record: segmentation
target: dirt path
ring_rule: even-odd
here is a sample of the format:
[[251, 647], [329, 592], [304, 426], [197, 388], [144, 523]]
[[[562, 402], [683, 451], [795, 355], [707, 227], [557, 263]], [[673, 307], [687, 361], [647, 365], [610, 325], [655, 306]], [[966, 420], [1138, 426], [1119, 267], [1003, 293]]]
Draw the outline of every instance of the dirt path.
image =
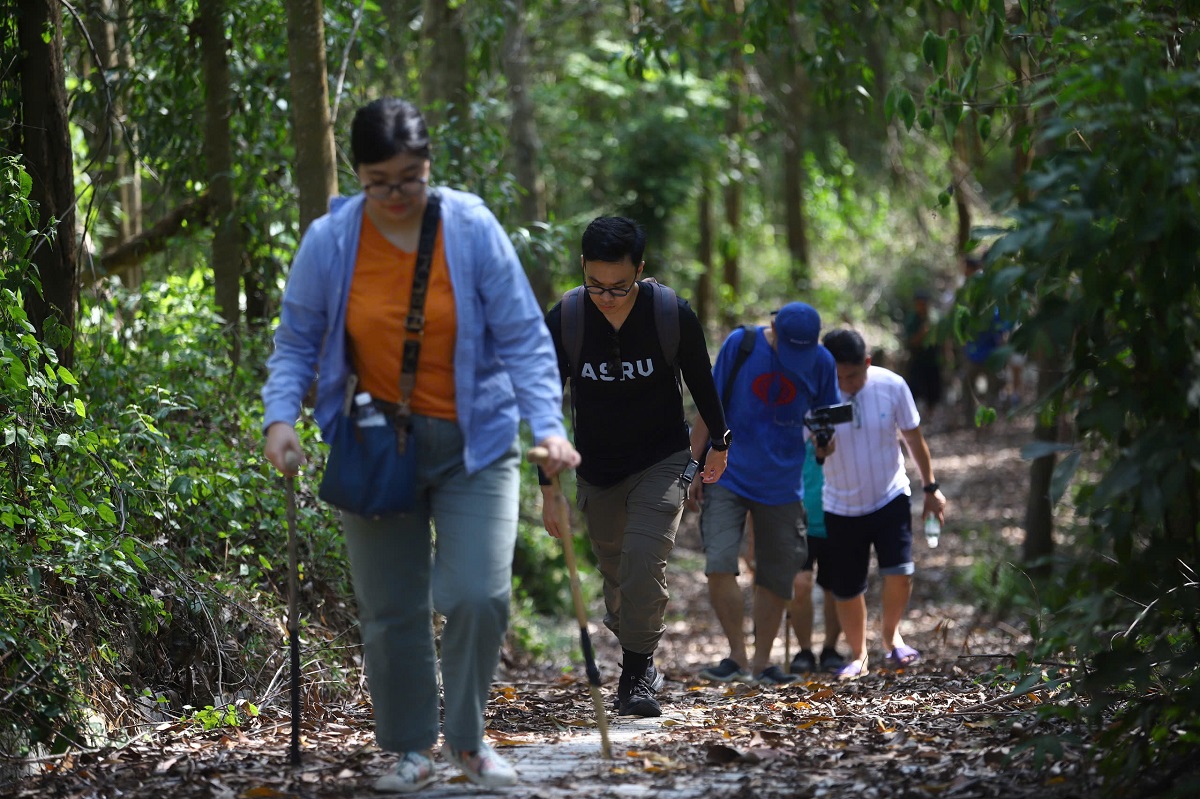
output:
[[[686, 518], [671, 565], [669, 627], [656, 661], [667, 676], [661, 719], [610, 718], [614, 759], [599, 758], [599, 738], [585, 686], [550, 666], [513, 668], [502, 674], [489, 709], [489, 734], [495, 745], [516, 763], [523, 781], [507, 795], [551, 799], [615, 797], [779, 799], [805, 797], [1058, 797], [1095, 795], [1095, 781], [1081, 750], [1068, 744], [1070, 730], [1017, 717], [1018, 708], [1054, 699], [1041, 693], [1012, 696], [1003, 670], [1028, 643], [1019, 620], [987, 618], [977, 611], [971, 574], [977, 571], [985, 582], [996, 560], [1015, 556], [1028, 469], [1019, 459], [1019, 446], [1029, 437], [1027, 428], [1005, 423], [981, 436], [965, 431], [929, 435], [938, 475], [951, 504], [941, 547], [931, 551], [919, 540], [914, 555], [918, 569], [914, 597], [902, 631], [925, 656], [918, 665], [900, 672], [881, 669], [877, 627], [871, 629], [874, 662], [871, 675], [851, 684], [817, 680], [781, 689], [712, 685], [694, 678], [699, 669], [727, 654], [708, 603], [694, 518]], [[201, 733], [165, 724], [120, 751], [59, 764], [61, 773], [36, 780], [11, 795], [23, 797], [218, 797], [368, 797], [372, 779], [391, 759], [374, 748], [368, 706], [308, 707], [304, 765], [296, 771], [286, 766], [288, 723], [283, 707], [267, 708], [250, 728]], [[608, 698], [615, 689], [617, 648], [610, 634], [592, 626]], [[418, 795], [442, 798], [482, 793], [440, 764], [441, 780]], [[1040, 737], [1054, 737], [1063, 748], [1042, 770], [1034, 767]], [[877, 588], [869, 594], [871, 623], [878, 623]], [[775, 661], [785, 660], [781, 641]]]

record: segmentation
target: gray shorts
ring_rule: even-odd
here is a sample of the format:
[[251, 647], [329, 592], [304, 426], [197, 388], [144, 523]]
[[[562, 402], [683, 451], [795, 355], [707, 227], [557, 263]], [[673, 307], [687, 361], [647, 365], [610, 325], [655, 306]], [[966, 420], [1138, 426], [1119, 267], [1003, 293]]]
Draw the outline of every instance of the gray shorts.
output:
[[786, 600], [792, 599], [794, 578], [807, 559], [806, 526], [803, 504], [799, 501], [780, 505], [767, 505], [747, 499], [718, 484], [706, 486], [699, 527], [706, 555], [706, 574], [721, 573], [738, 574], [738, 563], [747, 512], [751, 515], [754, 525], [755, 584], [764, 587]]

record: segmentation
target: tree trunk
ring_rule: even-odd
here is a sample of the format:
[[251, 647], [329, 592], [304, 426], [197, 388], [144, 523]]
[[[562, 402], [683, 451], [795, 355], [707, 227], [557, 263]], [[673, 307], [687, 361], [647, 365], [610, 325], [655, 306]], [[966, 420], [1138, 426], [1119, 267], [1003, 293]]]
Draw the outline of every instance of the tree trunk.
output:
[[416, 59], [411, 57], [417, 43], [411, 33], [411, 24], [422, 12], [422, 0], [382, 0], [381, 7], [384, 17], [387, 67], [383, 76], [382, 91], [385, 96], [400, 97], [414, 102], [418, 100], [407, 83], [409, 76], [416, 72], [417, 66]]
[[707, 167], [701, 171], [701, 190], [697, 210], [697, 259], [703, 267], [697, 282], [695, 304], [695, 310], [701, 323], [706, 327], [711, 320], [713, 312], [714, 237], [714, 200], [712, 188], [712, 178]]
[[[1030, 480], [1025, 517], [1025, 536], [1022, 549], [1023, 563], [1033, 572], [1045, 575], [1050, 571], [1049, 556], [1054, 552], [1054, 533], [1053, 507], [1050, 501], [1051, 484], [1057, 458], [1051, 453], [1035, 459], [1030, 465]], [[1013, 51], [1011, 61], [1021, 99], [1014, 113], [1018, 143], [1013, 154], [1013, 172], [1018, 202], [1025, 202], [1031, 199], [1024, 177], [1032, 163], [1034, 154], [1032, 146], [1024, 147], [1020, 143], [1027, 140], [1018, 133], [1033, 124], [1033, 115], [1025, 96], [1031, 82], [1030, 61], [1018, 45]], [[1037, 371], [1037, 398], [1045, 398], [1062, 372], [1063, 348], [1055, 343], [1044, 343], [1034, 357]], [[1036, 418], [1033, 434], [1035, 441], [1053, 442], [1058, 439], [1058, 420], [1056, 412], [1050, 407]]]
[[808, 81], [805, 77], [804, 68], [796, 59], [790, 57], [792, 82], [791, 91], [787, 91], [787, 119], [781, 120], [784, 131], [784, 216], [787, 229], [787, 251], [792, 260], [792, 288], [801, 293], [808, 292], [812, 285], [812, 271], [809, 259], [809, 237], [804, 220], [804, 129], [808, 122]]
[[[1030, 467], [1030, 482], [1025, 515], [1025, 535], [1022, 548], [1022, 560], [1026, 567], [1036, 573], [1047, 574], [1050, 566], [1046, 560], [1053, 552], [1053, 510], [1050, 493], [1056, 458], [1052, 453], [1033, 460]], [[1055, 359], [1046, 345], [1036, 358], [1037, 376], [1037, 397], [1045, 397], [1060, 375]], [[1034, 440], [1040, 442], [1053, 442], [1057, 440], [1057, 416], [1050, 408], [1036, 417], [1033, 433]]]
[[[17, 5], [17, 34], [19, 53], [16, 68], [20, 76], [19, 141], [26, 168], [33, 181], [30, 199], [38, 204], [39, 228], [52, 234], [34, 244], [31, 257], [40, 272], [41, 292], [25, 289], [25, 310], [40, 339], [53, 345], [62, 364], [73, 365], [75, 316], [78, 302], [78, 276], [72, 153], [68, 122], [60, 4], [54, 0], [20, 0]], [[51, 333], [54, 319], [66, 330]]]
[[[742, 180], [739, 176], [743, 168], [740, 146], [745, 124], [743, 108], [743, 97], [745, 82], [745, 66], [740, 47], [735, 47], [731, 52], [729, 71], [729, 107], [726, 114], [725, 136], [729, 154], [728, 169], [731, 175], [723, 191], [725, 228], [722, 246], [722, 278], [734, 297], [740, 296], [740, 263], [739, 259], [742, 197]], [[720, 309], [723, 326], [730, 329], [737, 323], [733, 306]], [[742, 0], [730, 0], [735, 28], [741, 30]]]
[[242, 256], [239, 233], [234, 213], [234, 196], [232, 176], [230, 77], [225, 22], [226, 3], [222, 0], [208, 0], [199, 4], [199, 22], [205, 90], [205, 114], [204, 147], [214, 228], [212, 248], [212, 262], [217, 307], [225, 322], [230, 339], [232, 356], [235, 364], [239, 358], [240, 286]]
[[[468, 51], [464, 23], [466, 3], [455, 3], [450, 0], [426, 0], [423, 35], [429, 41], [429, 55], [426, 69], [422, 70], [424, 85], [424, 111], [431, 128], [457, 121], [459, 137], [469, 135], [469, 98], [467, 88]], [[443, 144], [450, 149], [451, 160], [457, 160], [458, 148], [451, 139]]]
[[330, 199], [336, 192], [336, 171], [333, 134], [330, 115], [322, 0], [287, 0], [286, 8], [291, 99], [291, 117], [296, 154], [294, 174], [299, 193], [300, 234], [304, 232], [313, 220], [326, 213]]
[[[128, 43], [121, 38], [116, 19], [123, 18], [115, 0], [94, 0], [87, 16], [88, 26], [96, 57], [92, 81], [104, 103], [102, 111], [93, 122], [94, 130], [89, 139], [89, 150], [98, 167], [92, 177], [94, 191], [101, 196], [115, 196], [119, 202], [105, 205], [111, 213], [106, 214], [115, 232], [101, 243], [102, 254], [120, 246], [141, 232], [141, 195], [140, 174], [132, 148], [136, 131], [126, 128], [126, 115], [123, 100], [116, 86], [109, 83], [109, 75], [131, 74], [133, 63]], [[139, 285], [142, 278], [139, 262], [115, 273], [128, 289]]]
[[[519, 208], [521, 225], [527, 226], [546, 219], [545, 197], [538, 167], [538, 159], [541, 148], [537, 130], [534, 105], [530, 96], [528, 81], [528, 41], [525, 24], [526, 0], [513, 0], [504, 49], [504, 61], [508, 84], [511, 115], [509, 130], [512, 149], [512, 165], [515, 178], [522, 191]], [[526, 270], [535, 294], [543, 307], [550, 306], [555, 295], [550, 264], [535, 251], [527, 255]]]

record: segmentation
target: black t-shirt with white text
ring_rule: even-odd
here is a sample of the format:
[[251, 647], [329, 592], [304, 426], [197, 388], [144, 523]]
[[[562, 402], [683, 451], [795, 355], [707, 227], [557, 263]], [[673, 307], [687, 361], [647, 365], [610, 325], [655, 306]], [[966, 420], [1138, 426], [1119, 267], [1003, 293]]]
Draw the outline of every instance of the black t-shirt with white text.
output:
[[[667, 362], [661, 346], [656, 323], [652, 285], [642, 282], [629, 315], [617, 332], [588, 296], [583, 298], [584, 316], [580, 362], [572, 376], [561, 336], [561, 303], [554, 305], [545, 318], [555, 344], [562, 380], [575, 377], [572, 387], [575, 416], [575, 445], [583, 460], [576, 472], [590, 484], [607, 487], [689, 446], [689, 430], [684, 413], [683, 400], [675, 372]], [[679, 345], [676, 362], [701, 416], [714, 435], [727, 429], [718, 393], [712, 378], [711, 364], [701, 324], [686, 301], [679, 298]]]

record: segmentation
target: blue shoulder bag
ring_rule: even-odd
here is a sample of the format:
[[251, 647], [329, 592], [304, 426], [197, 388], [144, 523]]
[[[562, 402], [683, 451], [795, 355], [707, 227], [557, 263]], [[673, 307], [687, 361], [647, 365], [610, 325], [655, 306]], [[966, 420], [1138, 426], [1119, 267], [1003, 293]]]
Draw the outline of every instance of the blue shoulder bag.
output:
[[413, 510], [417, 503], [417, 454], [411, 424], [411, 402], [425, 319], [424, 310], [439, 219], [439, 197], [431, 191], [424, 212], [414, 273], [410, 308], [405, 324], [405, 337], [400, 376], [400, 401], [395, 405], [376, 400], [369, 405], [382, 416], [382, 424], [362, 426], [360, 415], [364, 409], [353, 404], [358, 378], [353, 373], [349, 378], [342, 412], [336, 420], [330, 452], [318, 493], [320, 499], [344, 511], [368, 518], [377, 518]]

